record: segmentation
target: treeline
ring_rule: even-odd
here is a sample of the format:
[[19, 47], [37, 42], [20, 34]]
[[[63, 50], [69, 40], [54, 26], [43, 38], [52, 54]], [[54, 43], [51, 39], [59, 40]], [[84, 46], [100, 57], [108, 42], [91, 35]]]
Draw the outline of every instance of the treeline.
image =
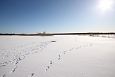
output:
[[86, 33], [42, 33], [28, 34], [24, 33], [20, 34], [16, 33], [0, 33], [0, 35], [12, 35], [25, 36], [47, 36], [60, 35], [115, 35], [115, 32], [105, 32], [107, 33], [101, 32], [88, 32]]

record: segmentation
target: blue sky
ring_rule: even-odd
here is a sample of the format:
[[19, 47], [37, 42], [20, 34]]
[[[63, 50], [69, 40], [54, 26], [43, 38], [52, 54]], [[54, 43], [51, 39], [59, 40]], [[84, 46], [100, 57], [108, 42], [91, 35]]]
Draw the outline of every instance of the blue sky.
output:
[[108, 7], [106, 7], [108, 2], [104, 3], [104, 1], [100, 4], [104, 6], [102, 6], [99, 8], [98, 8], [100, 0], [0, 0], [0, 33], [12, 33], [10, 32], [19, 33], [33, 33], [46, 31], [47, 32], [96, 32], [110, 32], [115, 31], [115, 4], [114, 0], [113, 1], [111, 5], [108, 5]]

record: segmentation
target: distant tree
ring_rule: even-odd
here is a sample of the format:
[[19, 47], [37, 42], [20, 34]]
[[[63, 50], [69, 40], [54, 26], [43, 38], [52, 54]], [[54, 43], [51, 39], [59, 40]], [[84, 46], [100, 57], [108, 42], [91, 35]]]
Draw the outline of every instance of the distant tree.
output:
[[46, 34], [46, 32], [43, 32], [43, 34]]

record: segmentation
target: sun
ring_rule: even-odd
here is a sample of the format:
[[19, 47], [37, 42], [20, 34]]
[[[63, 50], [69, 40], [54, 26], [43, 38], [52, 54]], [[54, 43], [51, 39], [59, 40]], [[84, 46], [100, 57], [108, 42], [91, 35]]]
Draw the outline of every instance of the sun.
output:
[[111, 10], [113, 5], [113, 0], [99, 0], [98, 7], [99, 10], [100, 8], [100, 11], [105, 12]]

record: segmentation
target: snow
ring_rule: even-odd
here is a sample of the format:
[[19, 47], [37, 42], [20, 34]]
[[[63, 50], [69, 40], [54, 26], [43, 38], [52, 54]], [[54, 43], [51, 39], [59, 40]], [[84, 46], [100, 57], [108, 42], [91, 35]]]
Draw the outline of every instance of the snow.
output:
[[0, 36], [0, 77], [115, 77], [115, 47], [115, 39], [113, 35], [111, 39], [111, 36], [100, 36], [92, 37], [88, 36], [66, 35], [68, 36], [61, 35], [59, 36]]

